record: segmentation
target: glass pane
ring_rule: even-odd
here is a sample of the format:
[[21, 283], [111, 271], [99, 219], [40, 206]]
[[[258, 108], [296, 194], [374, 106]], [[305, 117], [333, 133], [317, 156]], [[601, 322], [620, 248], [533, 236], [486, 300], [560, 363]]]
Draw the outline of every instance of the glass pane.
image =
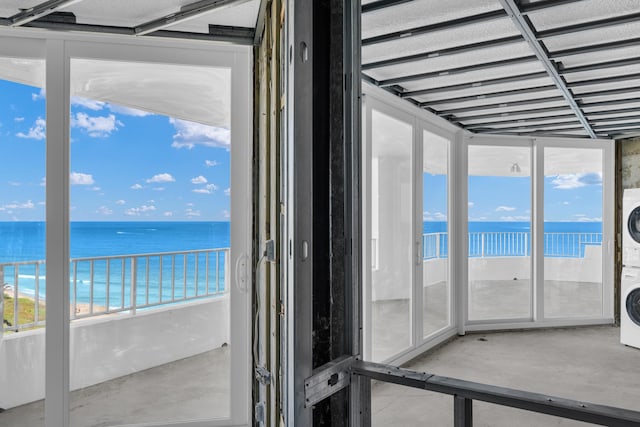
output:
[[601, 149], [557, 148], [544, 148], [544, 307], [545, 317], [585, 317], [602, 315], [602, 173], [603, 155]]
[[450, 286], [448, 274], [448, 260], [449, 256], [448, 245], [448, 158], [449, 144], [448, 140], [425, 130], [423, 134], [423, 224], [422, 249], [423, 269], [422, 285], [423, 289], [423, 332], [424, 338], [449, 325], [450, 321]]
[[527, 147], [483, 146], [469, 146], [468, 153], [469, 174], [468, 179], [468, 250], [469, 320], [514, 319], [531, 317], [531, 243], [530, 227], [531, 205], [531, 178], [530, 163], [531, 149]]
[[230, 70], [171, 65], [71, 59], [71, 254], [70, 303], [72, 311], [71, 332], [71, 425], [87, 426], [179, 421], [228, 417], [230, 413], [230, 296], [229, 292], [230, 200]]
[[44, 185], [46, 140], [45, 96], [43, 88], [45, 77], [45, 61], [39, 60], [0, 57], [0, 158], [2, 162], [0, 169], [0, 287], [0, 368], [0, 426], [42, 426], [44, 414], [46, 286], [45, 247], [45, 189]]
[[412, 125], [374, 110], [372, 116], [371, 204], [369, 208], [371, 213], [371, 244], [372, 264], [371, 269], [372, 357], [373, 361], [381, 361], [389, 358], [411, 345], [412, 293], [412, 280], [414, 264], [412, 257], [413, 240], [412, 229], [413, 220], [412, 199], [413, 184], [412, 151], [413, 129]]

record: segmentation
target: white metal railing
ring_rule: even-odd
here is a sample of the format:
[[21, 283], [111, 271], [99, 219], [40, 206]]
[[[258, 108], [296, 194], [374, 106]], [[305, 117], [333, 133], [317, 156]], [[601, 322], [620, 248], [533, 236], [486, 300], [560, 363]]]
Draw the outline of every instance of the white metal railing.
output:
[[[229, 248], [81, 258], [70, 259], [70, 316], [71, 320], [121, 312], [129, 312], [135, 314], [136, 310], [221, 295], [229, 291], [230, 275], [230, 261]], [[0, 263], [0, 283], [12, 299], [13, 313], [12, 319], [3, 323], [4, 331], [17, 331], [44, 325], [45, 321], [42, 311], [44, 304], [40, 295], [46, 285], [45, 260], [5, 263]], [[21, 298], [29, 299], [29, 306], [33, 308], [32, 321], [21, 322], [19, 318]]]
[[[468, 257], [508, 257], [531, 256], [531, 232], [469, 232], [468, 237]], [[585, 248], [590, 245], [597, 246], [602, 246], [602, 233], [583, 233], [575, 232], [559, 233], [544, 233], [544, 257], [582, 258], [585, 254]], [[443, 232], [425, 233], [422, 237], [422, 254], [423, 260], [446, 258], [448, 254], [448, 233]]]

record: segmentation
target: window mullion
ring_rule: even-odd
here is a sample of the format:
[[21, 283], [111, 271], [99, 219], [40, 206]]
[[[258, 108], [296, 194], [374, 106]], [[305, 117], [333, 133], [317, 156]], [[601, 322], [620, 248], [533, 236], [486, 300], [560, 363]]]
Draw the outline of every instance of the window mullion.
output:
[[69, 425], [69, 289], [68, 285], [69, 271], [69, 113], [70, 109], [69, 92], [69, 60], [66, 54], [64, 40], [48, 40], [46, 46], [46, 85], [47, 91], [46, 116], [47, 122], [46, 155], [46, 265], [47, 285], [46, 290], [47, 312], [46, 346], [45, 403], [45, 426], [50, 427], [65, 427]]

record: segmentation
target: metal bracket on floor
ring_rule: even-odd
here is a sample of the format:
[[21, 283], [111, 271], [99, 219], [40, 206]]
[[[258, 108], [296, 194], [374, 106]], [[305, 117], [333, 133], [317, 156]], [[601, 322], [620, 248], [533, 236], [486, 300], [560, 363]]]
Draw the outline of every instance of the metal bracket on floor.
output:
[[305, 407], [309, 407], [321, 401], [349, 385], [351, 376], [351, 366], [356, 359], [352, 356], [343, 356], [316, 369], [313, 375], [305, 380]]

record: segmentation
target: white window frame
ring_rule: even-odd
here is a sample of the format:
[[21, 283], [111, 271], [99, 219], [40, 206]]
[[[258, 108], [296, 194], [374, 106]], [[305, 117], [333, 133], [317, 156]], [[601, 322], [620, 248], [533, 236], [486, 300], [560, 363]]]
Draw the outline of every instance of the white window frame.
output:
[[[0, 28], [0, 56], [46, 59], [47, 114], [46, 195], [46, 262], [48, 266], [45, 395], [45, 427], [67, 427], [69, 423], [69, 258], [69, 164], [70, 154], [69, 121], [70, 99], [69, 86], [70, 58], [79, 58], [121, 61], [153, 62], [210, 67], [225, 67], [231, 69], [231, 143], [233, 147], [231, 158], [231, 186], [234, 190], [231, 205], [231, 240], [230, 333], [232, 354], [230, 384], [230, 418], [190, 422], [165, 421], [144, 426], [177, 426], [191, 427], [248, 426], [251, 421], [250, 305], [251, 286], [247, 260], [251, 250], [250, 226], [251, 222], [252, 94], [252, 52], [250, 47], [224, 45], [201, 41], [159, 40], [152, 38], [94, 34], [63, 33], [43, 30]], [[55, 290], [53, 283], [63, 283]]]

